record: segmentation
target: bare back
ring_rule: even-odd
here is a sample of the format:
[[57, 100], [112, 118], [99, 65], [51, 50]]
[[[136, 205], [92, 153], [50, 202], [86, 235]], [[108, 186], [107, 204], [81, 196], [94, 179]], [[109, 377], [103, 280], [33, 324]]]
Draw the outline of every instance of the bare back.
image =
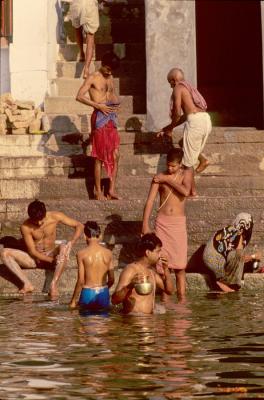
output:
[[192, 113], [202, 112], [203, 110], [198, 107], [195, 105], [190, 92], [183, 86], [181, 85], [176, 85], [174, 88], [172, 96], [173, 103], [173, 107], [172, 112], [173, 114], [176, 107], [178, 114], [179, 112], [179, 108], [181, 108], [183, 112], [186, 116]]
[[105, 286], [107, 283], [107, 279], [109, 271], [113, 270], [112, 257], [111, 251], [105, 248], [99, 244], [93, 244], [82, 250], [78, 252], [78, 265], [82, 264], [84, 269], [84, 286], [88, 287]]
[[[159, 183], [160, 204], [159, 213], [169, 216], [185, 216], [185, 205], [186, 197], [182, 195], [171, 187], [171, 186], [165, 183]], [[184, 173], [181, 169], [175, 177], [175, 183], [183, 184]]]

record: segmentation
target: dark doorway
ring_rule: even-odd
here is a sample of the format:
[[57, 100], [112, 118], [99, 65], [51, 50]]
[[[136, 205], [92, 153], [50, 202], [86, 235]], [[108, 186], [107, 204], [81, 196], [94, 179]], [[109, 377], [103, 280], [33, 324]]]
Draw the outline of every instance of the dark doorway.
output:
[[196, 23], [197, 45], [197, 81], [198, 87], [204, 95], [208, 104], [208, 109], [212, 114], [214, 125], [227, 126], [247, 126], [263, 128], [263, 92], [262, 57], [261, 10], [260, 0], [245, 0], [241, 1], [233, 0], [196, 0]]

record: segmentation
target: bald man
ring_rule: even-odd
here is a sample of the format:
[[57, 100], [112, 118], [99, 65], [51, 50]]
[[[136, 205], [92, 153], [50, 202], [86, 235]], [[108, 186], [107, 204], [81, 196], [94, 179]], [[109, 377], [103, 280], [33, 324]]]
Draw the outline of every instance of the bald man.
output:
[[176, 189], [185, 196], [193, 195], [197, 195], [194, 184], [194, 167], [199, 163], [196, 172], [201, 172], [206, 168], [209, 163], [207, 159], [201, 154], [212, 128], [211, 120], [209, 115], [206, 111], [207, 105], [202, 95], [188, 82], [184, 80], [184, 72], [179, 68], [172, 68], [168, 74], [167, 79], [172, 89], [170, 112], [171, 119], [171, 123], [160, 130], [156, 136], [161, 136], [165, 135], [171, 137], [173, 129], [184, 122], [183, 145], [184, 156], [182, 162], [185, 169], [185, 174], [184, 185]]

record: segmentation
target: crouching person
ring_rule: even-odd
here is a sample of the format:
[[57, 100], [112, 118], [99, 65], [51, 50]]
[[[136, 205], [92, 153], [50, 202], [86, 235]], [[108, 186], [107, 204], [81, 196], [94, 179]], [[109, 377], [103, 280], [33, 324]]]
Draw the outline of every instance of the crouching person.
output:
[[84, 229], [87, 245], [88, 246], [81, 250], [77, 253], [78, 273], [78, 277], [74, 292], [70, 304], [70, 308], [74, 308], [78, 305], [87, 310], [104, 310], [109, 308], [110, 302], [109, 288], [114, 284], [114, 271], [111, 251], [100, 244], [101, 234], [100, 228], [96, 222], [88, 221], [85, 225]]
[[[20, 249], [21, 247], [24, 251], [12, 248], [5, 248], [1, 250], [1, 256], [3, 264], [24, 284], [19, 293], [25, 294], [34, 291], [33, 286], [21, 268], [26, 269], [41, 268], [54, 269], [54, 275], [50, 286], [49, 293], [52, 300], [56, 299], [59, 295], [58, 290], [58, 282], [66, 266], [69, 256], [72, 247], [83, 232], [83, 225], [79, 222], [67, 216], [63, 213], [58, 211], [46, 211], [46, 205], [37, 199], [29, 204], [28, 209], [28, 219], [24, 221], [20, 228], [22, 236]], [[67, 242], [58, 244], [56, 240], [56, 228], [60, 223], [74, 229], [73, 237]]]
[[[137, 314], [141, 315], [153, 313], [155, 308], [155, 294], [157, 288], [169, 295], [173, 294], [173, 282], [168, 268], [168, 264], [167, 260], [161, 258], [161, 253], [162, 243], [158, 237], [153, 233], [148, 233], [141, 237], [138, 247], [139, 260], [128, 265], [124, 269], [121, 274], [115, 291], [112, 296], [112, 304], [123, 303], [123, 312], [126, 314]], [[155, 267], [159, 261], [165, 273], [161, 276], [155, 271]]]

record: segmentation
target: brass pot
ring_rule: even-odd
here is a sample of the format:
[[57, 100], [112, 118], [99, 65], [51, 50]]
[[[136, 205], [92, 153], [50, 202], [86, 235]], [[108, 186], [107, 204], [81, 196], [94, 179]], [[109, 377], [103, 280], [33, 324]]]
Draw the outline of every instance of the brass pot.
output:
[[137, 294], [142, 295], [147, 295], [151, 293], [153, 289], [153, 284], [150, 282], [144, 282], [140, 283], [136, 283], [134, 286], [135, 290], [136, 290]]

